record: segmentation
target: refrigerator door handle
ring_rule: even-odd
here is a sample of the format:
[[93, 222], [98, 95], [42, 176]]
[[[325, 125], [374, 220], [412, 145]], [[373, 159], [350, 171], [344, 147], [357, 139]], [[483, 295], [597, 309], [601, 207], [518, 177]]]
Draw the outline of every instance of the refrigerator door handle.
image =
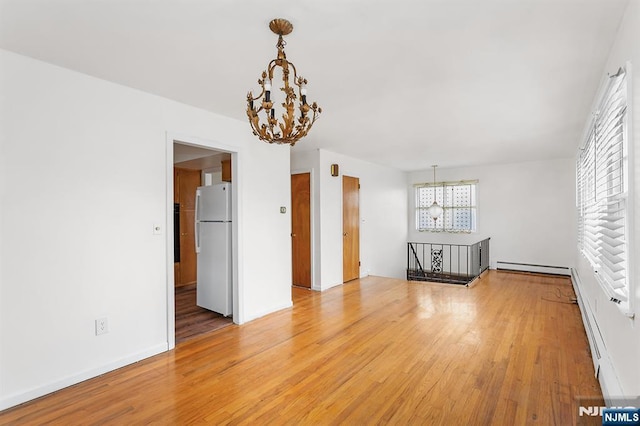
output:
[[197, 222], [199, 219], [199, 215], [200, 205], [199, 207], [200, 201], [201, 192], [198, 188], [196, 191], [195, 198], [195, 221]]
[[200, 233], [200, 225], [199, 221], [196, 220], [195, 223], [195, 233], [194, 237], [195, 243], [195, 251], [196, 253], [200, 253], [200, 237], [199, 239]]
[[195, 213], [194, 217], [195, 221], [194, 226], [194, 230], [195, 252], [200, 254], [200, 237], [199, 214], [199, 209], [200, 191], [196, 189], [195, 206]]

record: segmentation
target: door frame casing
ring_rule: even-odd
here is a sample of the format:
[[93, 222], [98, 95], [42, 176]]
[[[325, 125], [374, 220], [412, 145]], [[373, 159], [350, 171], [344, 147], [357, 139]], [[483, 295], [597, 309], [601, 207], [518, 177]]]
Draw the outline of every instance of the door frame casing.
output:
[[236, 171], [232, 182], [232, 273], [233, 312], [233, 323], [240, 324], [244, 322], [244, 293], [242, 272], [242, 260], [239, 254], [242, 253], [242, 225], [238, 218], [241, 217], [242, 206], [240, 194], [242, 190], [242, 149], [213, 140], [205, 139], [166, 131], [166, 210], [165, 226], [166, 248], [166, 259], [167, 343], [169, 351], [175, 347], [175, 290], [173, 236], [173, 189], [174, 185], [173, 178], [173, 144], [177, 143], [231, 153], [232, 169]]
[[[316, 257], [320, 251], [316, 249], [316, 229], [315, 210], [316, 206], [315, 195], [315, 174], [313, 168], [301, 168], [299, 169], [292, 169], [290, 175], [306, 173], [310, 173], [310, 234], [311, 256], [311, 290], [320, 291], [320, 287], [316, 285], [319, 281], [316, 277], [317, 268], [315, 267], [320, 263]], [[291, 284], [293, 285], [293, 280]]]

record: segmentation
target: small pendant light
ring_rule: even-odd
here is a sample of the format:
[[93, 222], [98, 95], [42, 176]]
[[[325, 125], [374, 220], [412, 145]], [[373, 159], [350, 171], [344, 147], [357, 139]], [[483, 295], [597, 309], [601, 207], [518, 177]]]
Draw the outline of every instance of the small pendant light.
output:
[[428, 209], [428, 213], [435, 222], [442, 214], [443, 212], [443, 207], [437, 204], [436, 197], [436, 173], [435, 168], [436, 170], [437, 165], [432, 165], [433, 169], [434, 179], [433, 178], [434, 195], [434, 199], [433, 203]]

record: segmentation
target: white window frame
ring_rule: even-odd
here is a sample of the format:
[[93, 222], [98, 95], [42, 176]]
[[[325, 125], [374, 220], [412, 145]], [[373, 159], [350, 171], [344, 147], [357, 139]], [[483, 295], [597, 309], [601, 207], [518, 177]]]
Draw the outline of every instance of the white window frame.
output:
[[[619, 72], [606, 78], [600, 89], [592, 119], [587, 125], [583, 144], [578, 154], [576, 168], [576, 198], [578, 210], [578, 249], [592, 266], [596, 280], [609, 299], [614, 302], [622, 313], [634, 318], [635, 302], [633, 235], [633, 162], [631, 130], [632, 110], [631, 64], [627, 63]], [[620, 84], [625, 84], [619, 92], [624, 106], [624, 113], [622, 117], [622, 144], [621, 175], [614, 174], [609, 150], [617, 143], [600, 135], [605, 123], [613, 123], [607, 119], [607, 114], [618, 108], [610, 108], [613, 90]], [[615, 186], [617, 175], [622, 179], [618, 190], [612, 190]]]
[[[464, 181], [448, 182], [422, 183], [414, 185], [415, 201], [416, 212], [415, 213], [415, 226], [417, 231], [424, 232], [466, 233], [473, 233], [477, 232], [477, 188], [478, 180], [462, 180]], [[434, 200], [429, 200], [423, 205], [420, 204], [420, 188], [441, 188], [437, 197], [437, 202], [443, 209], [443, 214], [435, 221], [431, 220], [430, 224], [436, 226], [429, 226], [425, 228], [420, 228], [420, 214], [431, 206]], [[445, 192], [457, 186], [473, 186], [474, 198], [472, 205], [464, 206], [455, 206], [446, 202]], [[472, 212], [471, 216], [469, 229], [457, 229], [445, 227], [445, 219], [446, 215], [455, 214], [455, 210], [461, 209], [468, 209]]]

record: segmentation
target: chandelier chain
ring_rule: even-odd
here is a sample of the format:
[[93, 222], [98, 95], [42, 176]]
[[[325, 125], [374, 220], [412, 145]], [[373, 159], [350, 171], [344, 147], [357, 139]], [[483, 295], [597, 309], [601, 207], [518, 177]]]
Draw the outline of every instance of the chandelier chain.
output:
[[282, 35], [279, 35], [278, 41], [276, 45], [276, 46], [279, 50], [284, 49], [284, 48], [286, 45], [287, 44]]

